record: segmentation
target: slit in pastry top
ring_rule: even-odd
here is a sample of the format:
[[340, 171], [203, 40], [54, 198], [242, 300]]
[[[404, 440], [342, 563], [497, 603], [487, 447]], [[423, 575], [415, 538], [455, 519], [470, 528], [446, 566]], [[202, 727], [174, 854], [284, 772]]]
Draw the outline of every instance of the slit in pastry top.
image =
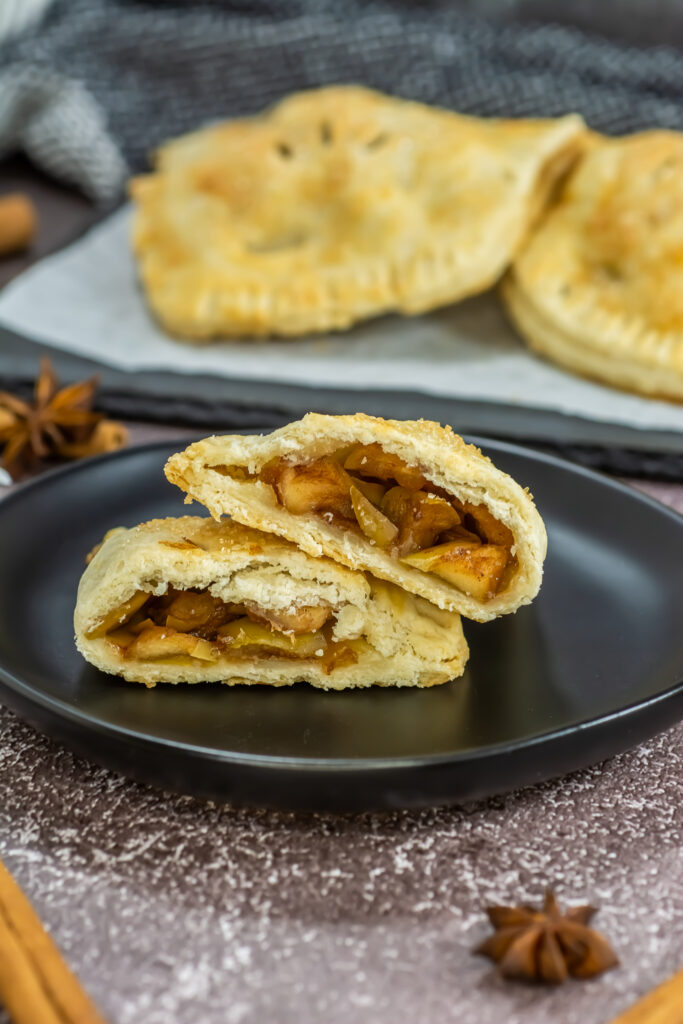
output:
[[208, 126], [164, 144], [156, 153], [154, 172], [134, 178], [129, 186], [134, 203], [133, 247], [149, 306], [166, 330], [184, 339], [200, 343], [227, 337], [294, 336], [348, 328], [352, 323], [391, 311], [413, 314], [442, 306], [488, 289], [502, 275], [555, 188], [582, 152], [586, 127], [578, 115], [542, 120], [478, 119], [381, 94], [361, 87], [337, 85], [294, 94], [256, 116]]
[[314, 556], [325, 555], [351, 568], [364, 570], [448, 609], [483, 622], [531, 602], [540, 586], [547, 541], [544, 526], [530, 494], [474, 447], [446, 428], [428, 421], [387, 421], [361, 414], [335, 417], [312, 414], [269, 435], [213, 437], [196, 443], [169, 459], [165, 475], [192, 499], [202, 502], [216, 518], [226, 514], [245, 524], [286, 538]]
[[459, 615], [444, 611], [392, 585], [349, 570], [329, 560], [313, 558], [287, 542], [234, 523], [190, 516], [156, 521], [111, 532], [95, 552], [81, 580], [74, 620], [77, 646], [87, 660], [100, 669], [149, 686], [162, 682], [203, 682], [288, 684], [303, 680], [326, 689], [374, 685], [432, 685], [462, 675], [468, 654]]

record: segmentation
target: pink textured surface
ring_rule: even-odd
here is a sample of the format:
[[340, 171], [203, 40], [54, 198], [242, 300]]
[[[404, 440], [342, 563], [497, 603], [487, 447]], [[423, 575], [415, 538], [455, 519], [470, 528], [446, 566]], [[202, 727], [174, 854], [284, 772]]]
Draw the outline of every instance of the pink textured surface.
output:
[[[456, 1022], [460, 1024], [602, 1024], [683, 964], [683, 724], [628, 753], [568, 778], [465, 808], [386, 816], [308, 817], [235, 810], [156, 792], [79, 760], [0, 708], [0, 855], [22, 885], [68, 959], [112, 1024], [275, 1024]], [[592, 902], [602, 908], [595, 923], [614, 942], [623, 966], [595, 981], [548, 990], [501, 982], [489, 964], [469, 952], [488, 930], [481, 908], [487, 903], [540, 899], [546, 885], [554, 885], [562, 902]], [[643, 485], [643, 489], [683, 511], [683, 488]]]
[[[34, 903], [68, 959], [113, 1024], [206, 1024], [284, 1022], [295, 1024], [414, 1024], [419, 1021], [465, 1024], [601, 1024], [678, 968], [683, 958], [683, 802], [683, 725], [613, 761], [556, 782], [463, 809], [379, 816], [309, 818], [233, 810], [157, 793], [84, 763], [2, 711], [0, 715], [0, 854]], [[470, 948], [488, 932], [481, 908], [485, 903], [540, 898], [545, 885], [554, 884], [562, 900], [595, 903], [602, 908], [595, 923], [613, 940], [623, 967], [589, 983], [571, 983], [556, 991], [501, 982], [487, 961], [471, 956]]]

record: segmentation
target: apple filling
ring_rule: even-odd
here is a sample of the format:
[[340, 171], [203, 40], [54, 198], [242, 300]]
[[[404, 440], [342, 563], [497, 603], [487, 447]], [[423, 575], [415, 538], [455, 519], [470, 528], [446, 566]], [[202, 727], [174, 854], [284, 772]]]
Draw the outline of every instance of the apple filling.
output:
[[154, 596], [142, 590], [102, 618], [88, 633], [88, 639], [103, 638], [117, 649], [123, 658], [147, 661], [169, 660], [175, 663], [219, 662], [223, 657], [248, 659], [261, 658], [313, 659], [329, 674], [336, 668], [356, 663], [365, 643], [362, 639], [337, 641], [332, 636], [334, 610], [326, 605], [269, 610], [251, 602], [240, 604], [225, 602], [204, 590], [180, 590], [170, 587], [163, 596]]
[[315, 514], [340, 528], [358, 530], [372, 543], [406, 565], [438, 576], [479, 601], [489, 600], [507, 586], [517, 563], [511, 552], [514, 537], [508, 527], [496, 520], [485, 506], [465, 503], [430, 482], [419, 467], [409, 465], [397, 455], [385, 451], [377, 443], [368, 445], [353, 445], [307, 463], [294, 463], [285, 458], [274, 459], [262, 469], [259, 479], [273, 488], [279, 503], [294, 515]]

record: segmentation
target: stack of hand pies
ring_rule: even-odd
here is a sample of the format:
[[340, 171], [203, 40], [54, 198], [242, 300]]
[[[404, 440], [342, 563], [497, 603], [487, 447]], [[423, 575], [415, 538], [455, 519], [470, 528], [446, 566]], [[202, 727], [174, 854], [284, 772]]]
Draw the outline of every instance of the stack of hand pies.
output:
[[312, 414], [269, 435], [210, 437], [171, 457], [165, 470], [168, 479], [205, 506], [214, 518], [183, 516], [110, 531], [94, 553], [80, 583], [75, 614], [76, 644], [86, 659], [100, 669], [149, 686], [162, 682], [202, 682], [288, 684], [303, 680], [328, 690], [370, 685], [433, 686], [463, 674], [468, 654], [460, 616], [483, 622], [514, 611], [534, 598], [541, 584], [546, 542], [545, 527], [529, 493], [449, 429], [428, 421], [387, 421], [360, 414], [336, 417]]

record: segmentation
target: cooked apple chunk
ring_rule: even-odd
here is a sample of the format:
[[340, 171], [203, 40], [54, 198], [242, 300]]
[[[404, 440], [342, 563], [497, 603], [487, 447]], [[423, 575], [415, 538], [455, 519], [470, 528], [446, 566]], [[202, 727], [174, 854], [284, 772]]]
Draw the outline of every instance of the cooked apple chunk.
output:
[[379, 507], [384, 496], [387, 490], [387, 486], [383, 483], [367, 480], [360, 477], [356, 477], [352, 480], [354, 485], [370, 502]]
[[364, 477], [377, 478], [381, 480], [394, 480], [400, 485], [410, 490], [418, 490], [426, 485], [426, 479], [417, 467], [407, 465], [399, 456], [385, 451], [378, 443], [367, 445], [360, 445], [353, 449], [345, 461], [344, 468]]
[[321, 659], [321, 665], [328, 676], [336, 669], [350, 666], [358, 663], [359, 656], [368, 650], [367, 642], [361, 639], [338, 642], [328, 644]]
[[137, 591], [133, 596], [119, 606], [107, 613], [93, 629], [89, 631], [88, 638], [93, 639], [102, 637], [119, 627], [123, 626], [149, 599], [150, 594], [143, 591]]
[[[125, 625], [124, 630], [126, 632], [132, 636], [137, 635], [149, 627], [157, 625], [150, 617], [145, 617], [141, 618], [137, 615]], [[110, 637], [114, 634], [111, 633], [107, 635]]]
[[208, 592], [181, 591], [173, 599], [167, 610], [165, 625], [181, 632], [190, 632], [206, 624], [215, 610], [216, 602]]
[[484, 505], [463, 504], [463, 512], [466, 525], [470, 525], [486, 543], [511, 547], [514, 541], [513, 535], [509, 528], [495, 518]]
[[382, 548], [386, 548], [394, 541], [398, 534], [398, 527], [379, 510], [356, 486], [352, 486], [350, 490], [351, 501], [358, 525], [371, 542]]
[[135, 630], [126, 625], [122, 627], [113, 629], [105, 635], [106, 641], [123, 651], [132, 643], [135, 637]]
[[143, 660], [154, 660], [181, 655], [185, 655], [209, 662], [218, 661], [219, 653], [215, 646], [208, 641], [189, 634], [158, 626], [152, 626], [140, 633], [126, 650], [126, 656]]
[[449, 502], [442, 498], [425, 491], [412, 492], [405, 488], [398, 486], [389, 490], [383, 498], [381, 506], [382, 510], [398, 528], [397, 547], [399, 554], [404, 555], [432, 545], [442, 533], [460, 525], [460, 515]]
[[401, 486], [395, 486], [387, 490], [380, 503], [380, 510], [399, 528], [405, 516], [409, 512], [413, 492]]
[[332, 609], [326, 605], [314, 606], [304, 606], [296, 608], [273, 610], [268, 610], [253, 602], [245, 602], [245, 609], [248, 616], [254, 621], [267, 624], [273, 629], [282, 632], [298, 634], [315, 632], [323, 627], [332, 614]]
[[438, 545], [401, 558], [404, 563], [426, 572], [430, 572], [444, 579], [462, 591], [479, 600], [486, 600], [496, 594], [508, 561], [508, 553], [505, 547], [497, 545], [476, 543], [472, 541], [460, 540]]
[[402, 526], [400, 540], [414, 549], [423, 549], [433, 544], [442, 533], [459, 525], [460, 521], [460, 515], [449, 502], [442, 498], [426, 492], [418, 492], [413, 497], [410, 515]]
[[218, 629], [218, 636], [233, 649], [244, 647], [255, 647], [276, 650], [299, 658], [311, 657], [323, 654], [325, 647], [325, 637], [319, 632], [302, 634], [280, 633], [252, 621], [247, 617], [236, 619]]
[[463, 525], [459, 525], [444, 532], [440, 538], [440, 542], [443, 543], [454, 541], [463, 541], [472, 542], [475, 546], [482, 543], [481, 538], [475, 533], [466, 529]]
[[283, 462], [264, 479], [275, 486], [276, 492], [281, 502], [289, 512], [296, 515], [314, 512], [331, 512], [350, 519], [354, 518], [349, 492], [352, 480], [342, 467], [331, 458], [325, 457], [303, 465], [292, 465]]

